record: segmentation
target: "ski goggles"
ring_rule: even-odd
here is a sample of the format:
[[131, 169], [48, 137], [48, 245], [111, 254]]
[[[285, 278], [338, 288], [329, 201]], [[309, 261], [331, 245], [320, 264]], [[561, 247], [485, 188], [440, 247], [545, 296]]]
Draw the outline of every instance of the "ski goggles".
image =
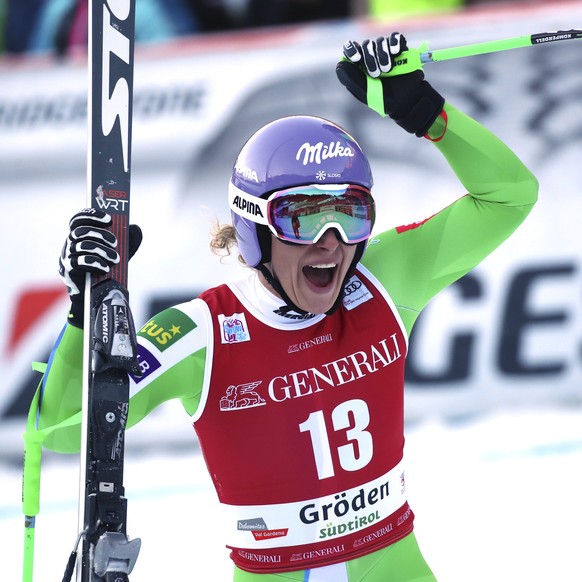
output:
[[231, 183], [229, 189], [229, 206], [233, 212], [256, 223], [266, 225], [278, 239], [288, 242], [302, 244], [310, 244], [318, 241], [327, 230], [335, 227], [345, 244], [355, 244], [369, 238], [375, 221], [375, 203], [369, 190], [361, 186], [345, 184], [333, 185], [322, 185], [316, 184], [291, 188], [274, 192], [265, 199], [250, 195], [239, 189]]

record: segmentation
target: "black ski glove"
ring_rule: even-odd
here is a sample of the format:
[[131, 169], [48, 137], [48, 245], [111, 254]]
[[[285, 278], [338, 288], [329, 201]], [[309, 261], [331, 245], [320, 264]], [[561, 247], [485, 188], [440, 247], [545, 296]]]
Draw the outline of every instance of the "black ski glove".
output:
[[[118, 263], [120, 258], [116, 250], [117, 240], [115, 236], [109, 229], [112, 222], [111, 215], [96, 209], [85, 209], [73, 216], [69, 223], [69, 234], [66, 240], [59, 258], [59, 274], [67, 287], [71, 302], [68, 322], [82, 329], [83, 323], [85, 278], [86, 272], [95, 275], [105, 275], [110, 272], [110, 267]], [[129, 225], [129, 238], [128, 253], [130, 259], [139, 248], [142, 240], [142, 232], [138, 225]]]
[[[375, 40], [364, 40], [361, 45], [354, 41], [348, 41], [343, 48], [344, 58], [337, 64], [336, 73], [339, 80], [356, 98], [383, 116], [389, 116], [408, 132], [420, 137], [424, 136], [442, 111], [445, 100], [424, 78], [424, 72], [420, 69], [406, 74], [394, 76], [380, 76], [384, 73], [388, 73], [395, 65], [398, 56], [408, 48], [405, 37], [396, 31], [388, 37], [379, 37]], [[376, 105], [370, 97], [370, 88], [373, 83], [381, 83], [382, 100]]]

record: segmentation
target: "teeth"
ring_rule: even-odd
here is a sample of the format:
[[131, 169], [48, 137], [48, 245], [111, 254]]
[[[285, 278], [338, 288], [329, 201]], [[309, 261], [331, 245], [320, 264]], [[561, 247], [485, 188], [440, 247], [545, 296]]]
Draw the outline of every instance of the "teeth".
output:
[[312, 265], [308, 265], [312, 268], [318, 268], [323, 269], [330, 268], [334, 268], [338, 265], [335, 263], [330, 263], [328, 264], [324, 264]]

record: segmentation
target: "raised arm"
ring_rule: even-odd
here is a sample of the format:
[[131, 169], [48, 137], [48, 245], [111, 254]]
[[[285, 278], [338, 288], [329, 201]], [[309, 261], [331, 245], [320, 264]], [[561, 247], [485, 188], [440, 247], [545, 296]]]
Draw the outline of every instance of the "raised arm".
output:
[[[378, 77], [381, 68], [391, 68], [381, 64], [382, 58], [393, 60], [406, 45], [401, 36], [393, 36], [389, 39], [346, 44], [346, 59], [338, 64], [338, 77], [355, 96], [384, 116], [389, 116], [408, 132], [431, 140], [441, 152], [468, 193], [433, 216], [414, 224], [397, 228], [375, 236], [362, 261], [384, 284], [401, 310], [406, 325], [410, 329], [419, 312], [434, 295], [472, 269], [512, 234], [530, 212], [537, 198], [538, 184], [534, 176], [505, 144], [480, 124], [444, 101], [425, 79], [422, 70], [396, 77]], [[374, 85], [382, 97], [372, 102], [369, 92]]]

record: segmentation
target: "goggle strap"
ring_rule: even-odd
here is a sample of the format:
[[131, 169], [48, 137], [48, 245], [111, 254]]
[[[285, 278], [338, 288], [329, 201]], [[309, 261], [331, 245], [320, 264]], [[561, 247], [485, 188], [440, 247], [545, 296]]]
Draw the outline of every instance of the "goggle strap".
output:
[[268, 207], [268, 202], [261, 198], [249, 194], [236, 187], [234, 184], [230, 183], [228, 190], [228, 200], [229, 206], [232, 211], [240, 216], [258, 224], [269, 225], [267, 209]]

